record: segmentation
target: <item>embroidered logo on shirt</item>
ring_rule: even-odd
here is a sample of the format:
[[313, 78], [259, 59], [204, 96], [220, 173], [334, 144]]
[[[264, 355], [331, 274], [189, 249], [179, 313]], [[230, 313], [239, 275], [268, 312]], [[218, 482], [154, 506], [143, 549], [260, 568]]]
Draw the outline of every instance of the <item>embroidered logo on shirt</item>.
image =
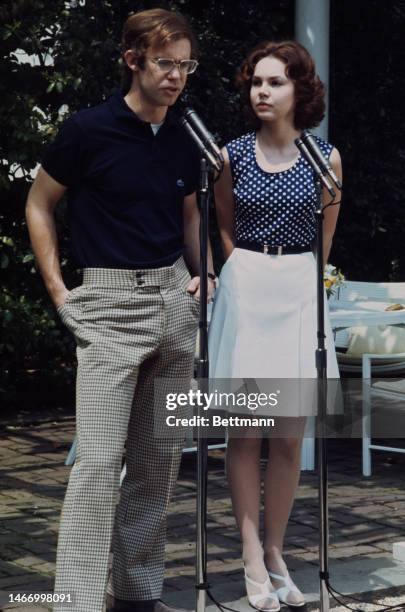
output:
[[184, 181], [182, 179], [178, 179], [176, 183], [177, 186], [180, 187], [184, 187]]

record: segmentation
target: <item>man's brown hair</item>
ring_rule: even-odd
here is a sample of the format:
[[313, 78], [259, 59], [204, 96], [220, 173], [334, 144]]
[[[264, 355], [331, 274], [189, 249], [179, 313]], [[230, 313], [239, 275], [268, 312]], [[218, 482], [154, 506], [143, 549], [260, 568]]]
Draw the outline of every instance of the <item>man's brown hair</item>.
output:
[[[189, 40], [191, 45], [191, 58], [196, 58], [198, 51], [196, 38], [186, 18], [178, 13], [159, 8], [155, 8], [139, 12], [130, 16], [126, 21], [123, 28], [121, 43], [123, 54], [126, 50], [131, 49], [135, 52], [138, 66], [142, 69], [144, 66], [144, 61], [146, 50], [151, 46], [158, 46], [162, 45], [185, 38]], [[128, 90], [132, 81], [132, 73], [128, 66], [124, 63], [123, 84], [123, 88]]]

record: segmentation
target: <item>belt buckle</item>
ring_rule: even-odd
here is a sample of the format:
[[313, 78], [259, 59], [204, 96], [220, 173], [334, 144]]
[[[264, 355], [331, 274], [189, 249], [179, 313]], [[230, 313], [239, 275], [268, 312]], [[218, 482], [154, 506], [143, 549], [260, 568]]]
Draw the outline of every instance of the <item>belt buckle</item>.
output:
[[282, 246], [278, 246], [277, 249], [277, 255], [282, 255], [283, 253], [283, 248]]
[[269, 246], [267, 243], [264, 243], [263, 248], [263, 252], [264, 254], [268, 254], [268, 250]]

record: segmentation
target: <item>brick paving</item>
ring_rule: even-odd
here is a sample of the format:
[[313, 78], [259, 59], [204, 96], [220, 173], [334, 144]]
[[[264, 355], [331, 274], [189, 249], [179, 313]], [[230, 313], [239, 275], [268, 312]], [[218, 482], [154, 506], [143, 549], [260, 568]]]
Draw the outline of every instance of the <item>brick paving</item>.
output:
[[[53, 585], [55, 554], [60, 510], [70, 469], [63, 464], [75, 432], [73, 418], [61, 421], [30, 425], [3, 427], [0, 440], [0, 592], [15, 591], [51, 591]], [[330, 558], [340, 564], [349, 559], [392, 559], [392, 542], [405, 539], [405, 455], [375, 452], [373, 477], [366, 479], [361, 475], [361, 440], [332, 440], [330, 444], [329, 462], [330, 538]], [[239, 538], [230, 505], [229, 493], [224, 474], [223, 450], [210, 451], [209, 463], [208, 536], [208, 558], [209, 580], [213, 586], [238, 582], [242, 579]], [[192, 453], [183, 455], [182, 468], [170, 510], [168, 534], [165, 591], [173, 594], [194, 588], [195, 491], [196, 456]], [[285, 560], [293, 572], [318, 564], [318, 517], [317, 478], [314, 473], [303, 472], [300, 487], [287, 532]], [[18, 607], [19, 612], [46, 609]]]

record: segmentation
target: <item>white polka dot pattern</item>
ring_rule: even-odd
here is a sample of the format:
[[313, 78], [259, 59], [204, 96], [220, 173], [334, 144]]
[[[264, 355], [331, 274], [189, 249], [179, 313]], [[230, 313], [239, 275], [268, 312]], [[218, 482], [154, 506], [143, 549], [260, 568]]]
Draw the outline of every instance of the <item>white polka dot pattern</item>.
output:
[[[306, 246], [312, 243], [315, 237], [316, 229], [315, 213], [316, 198], [312, 168], [301, 155], [291, 168], [280, 172], [265, 172], [257, 163], [255, 152], [256, 132], [251, 132], [225, 145], [229, 155], [233, 180], [233, 188], [235, 204], [235, 232], [236, 240], [253, 242], [266, 243], [272, 246]], [[325, 156], [329, 158], [333, 146], [319, 137], [315, 136], [318, 145]]]

